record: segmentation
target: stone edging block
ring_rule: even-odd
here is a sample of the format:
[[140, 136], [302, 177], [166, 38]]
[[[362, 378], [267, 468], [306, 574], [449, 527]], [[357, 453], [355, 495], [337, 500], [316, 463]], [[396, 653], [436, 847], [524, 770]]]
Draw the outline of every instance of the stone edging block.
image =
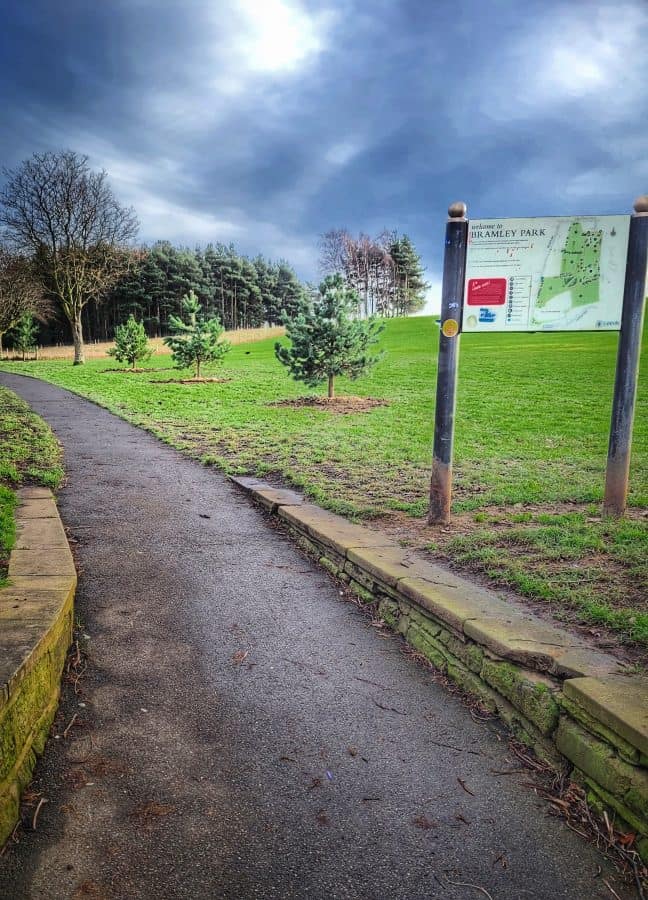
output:
[[16, 513], [17, 539], [9, 564], [9, 584], [0, 590], [0, 847], [11, 833], [19, 816], [20, 794], [30, 780], [37, 754], [41, 753], [58, 704], [61, 677], [67, 651], [72, 639], [74, 597], [77, 579], [73, 559], [52, 493], [46, 488], [29, 487], [18, 490], [19, 504]]
[[556, 625], [539, 618], [529, 610], [407, 551], [386, 534], [354, 523], [305, 501], [299, 494], [272, 487], [255, 478], [231, 478], [253, 498], [285, 522], [302, 547], [315, 554], [326, 568], [344, 581], [366, 602], [374, 602], [386, 622], [464, 689], [481, 698], [489, 708], [496, 710], [517, 736], [558, 769], [573, 768], [573, 777], [583, 779], [599, 798], [607, 798], [621, 828], [633, 828], [641, 836], [636, 846], [648, 862], [648, 678], [629, 674], [622, 663]]
[[610, 675], [598, 678], [578, 678], [567, 681], [564, 688], [565, 696], [575, 702], [594, 718], [620, 736], [637, 749], [648, 761], [648, 686], [645, 678]]

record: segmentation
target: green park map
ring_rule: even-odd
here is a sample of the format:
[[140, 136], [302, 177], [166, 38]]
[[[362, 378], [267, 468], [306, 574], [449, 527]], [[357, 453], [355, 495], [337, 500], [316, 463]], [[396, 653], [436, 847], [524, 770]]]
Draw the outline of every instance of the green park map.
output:
[[463, 331], [614, 330], [620, 328], [630, 216], [582, 216], [471, 220], [469, 226], [463, 318]]
[[561, 251], [561, 271], [559, 276], [541, 277], [535, 308], [542, 310], [554, 296], [570, 291], [571, 307], [598, 303], [600, 298], [600, 262], [603, 230], [584, 231], [580, 221], [575, 221], [570, 225], [564, 245]]

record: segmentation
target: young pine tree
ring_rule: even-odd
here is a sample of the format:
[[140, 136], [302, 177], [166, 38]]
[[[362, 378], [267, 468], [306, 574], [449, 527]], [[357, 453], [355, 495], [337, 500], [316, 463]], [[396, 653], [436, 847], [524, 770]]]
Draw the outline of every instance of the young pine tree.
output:
[[283, 320], [291, 346], [286, 348], [279, 341], [275, 345], [275, 353], [280, 362], [288, 368], [293, 378], [313, 387], [328, 381], [328, 399], [335, 398], [334, 378], [343, 373], [354, 380], [379, 360], [380, 355], [370, 356], [367, 350], [375, 343], [384, 326], [373, 317], [366, 319], [352, 318], [352, 314], [358, 307], [359, 299], [356, 291], [347, 287], [341, 275], [330, 275], [321, 283], [318, 294], [310, 307], [304, 308], [293, 318], [286, 315]]
[[177, 316], [170, 315], [169, 324], [174, 334], [164, 339], [164, 343], [171, 348], [174, 361], [178, 368], [195, 367], [195, 378], [200, 378], [201, 367], [204, 362], [220, 362], [231, 347], [230, 342], [220, 339], [224, 329], [217, 317], [205, 318], [196, 295], [192, 289], [183, 298], [183, 307], [186, 317], [186, 321]]
[[126, 322], [115, 329], [115, 347], [109, 349], [108, 353], [119, 361], [129, 363], [134, 370], [137, 362], [149, 359], [152, 354], [143, 324], [135, 319], [132, 313]]
[[30, 313], [26, 313], [21, 318], [12, 333], [14, 346], [22, 355], [23, 362], [28, 352], [37, 348], [37, 343], [38, 325], [34, 318]]

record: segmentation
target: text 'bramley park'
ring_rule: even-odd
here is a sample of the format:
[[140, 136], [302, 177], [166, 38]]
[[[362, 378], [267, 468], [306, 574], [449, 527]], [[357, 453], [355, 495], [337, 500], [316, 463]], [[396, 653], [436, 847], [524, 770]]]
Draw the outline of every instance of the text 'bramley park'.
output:
[[574, 217], [470, 221], [468, 237], [466, 300], [463, 325], [464, 331], [594, 330], [618, 330], [620, 324], [630, 220], [628, 216]]

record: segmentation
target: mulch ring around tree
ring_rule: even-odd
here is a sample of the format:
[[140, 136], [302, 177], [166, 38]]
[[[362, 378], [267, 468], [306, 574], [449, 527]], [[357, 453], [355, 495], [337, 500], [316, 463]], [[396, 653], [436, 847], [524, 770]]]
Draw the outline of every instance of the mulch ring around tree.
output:
[[[135, 374], [139, 374], [163, 371], [164, 370], [159, 367], [139, 368], [125, 367], [120, 368], [111, 368], [103, 370], [103, 374], [108, 373]], [[174, 367], [166, 367], [167, 370]]]
[[210, 383], [227, 383], [231, 381], [231, 378], [215, 377], [202, 377], [198, 378], [194, 377], [193, 378], [183, 379], [151, 379], [150, 384], [181, 384], [186, 385]]
[[274, 406], [300, 408], [313, 408], [326, 410], [338, 414], [349, 414], [367, 412], [377, 407], [382, 407], [390, 405], [387, 400], [377, 398], [350, 396], [343, 396], [332, 398], [317, 396], [302, 397], [277, 401], [267, 405]]

